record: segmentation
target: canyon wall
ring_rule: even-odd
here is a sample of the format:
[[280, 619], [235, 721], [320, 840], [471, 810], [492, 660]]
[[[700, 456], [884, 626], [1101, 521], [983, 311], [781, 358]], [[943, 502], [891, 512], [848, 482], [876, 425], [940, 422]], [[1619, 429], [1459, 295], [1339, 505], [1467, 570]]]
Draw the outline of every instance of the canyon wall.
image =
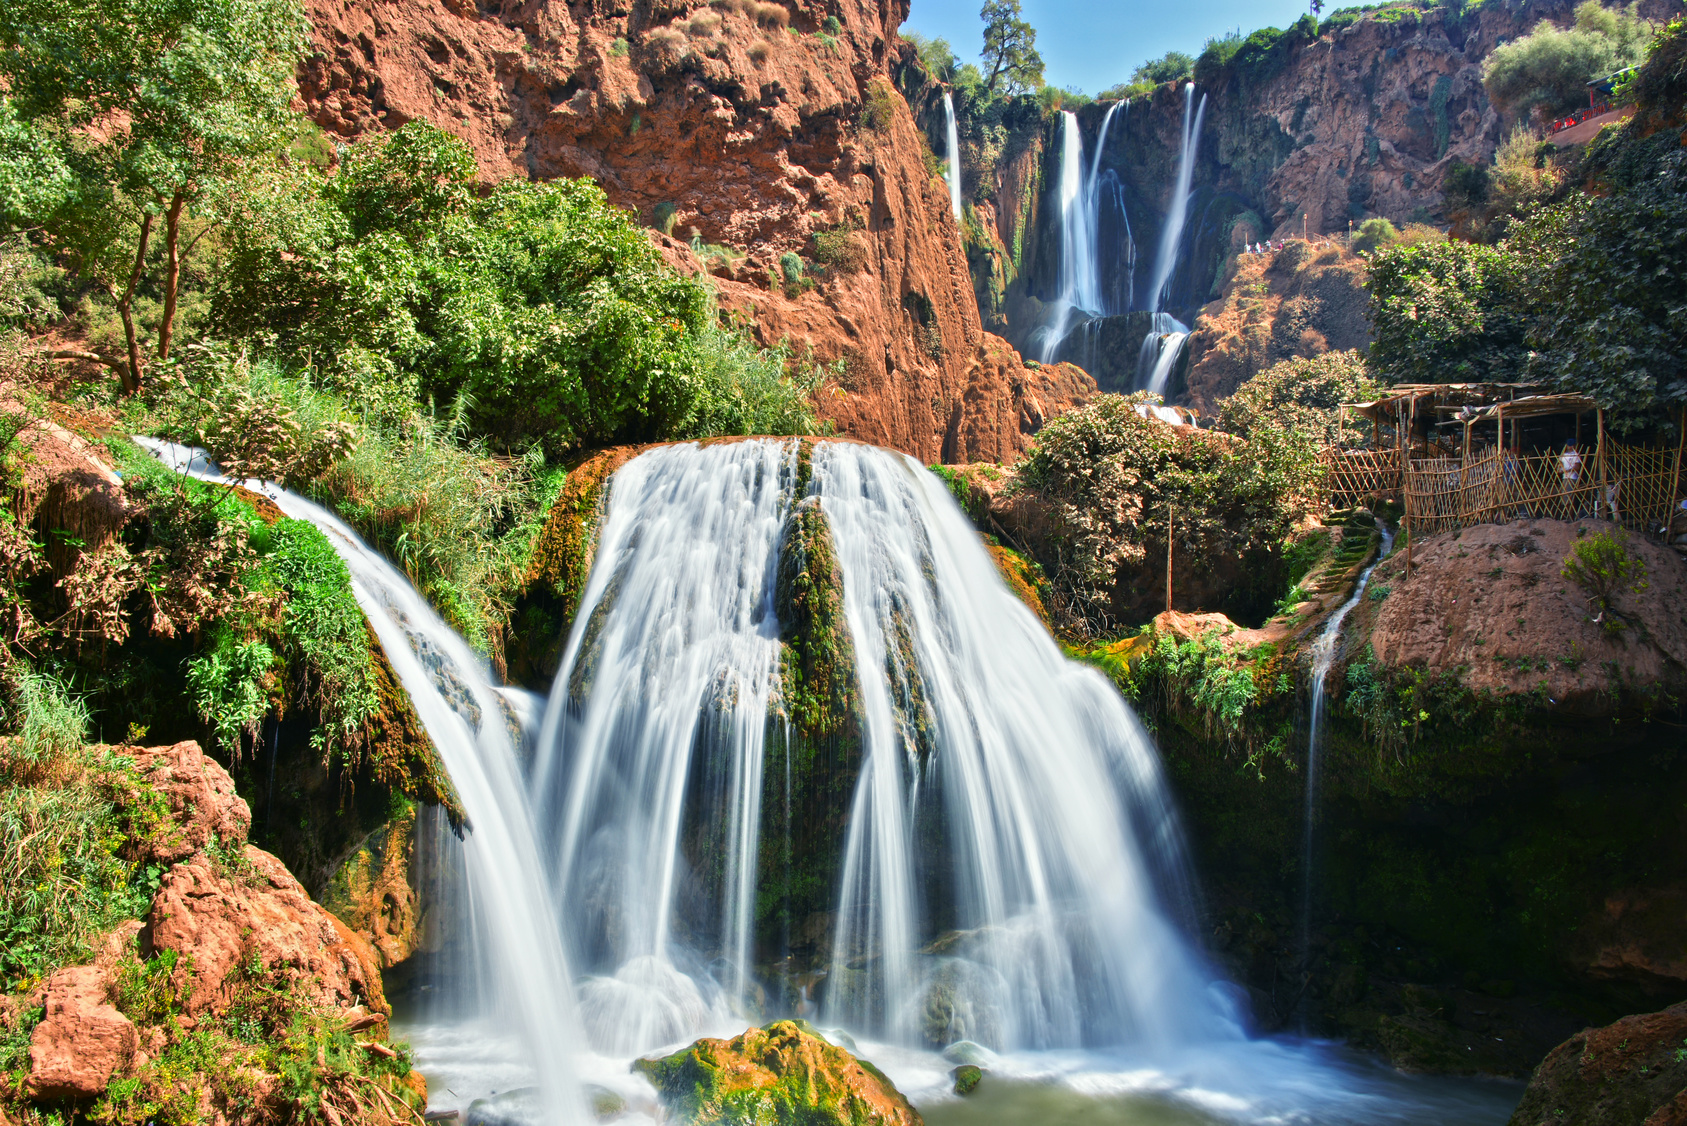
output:
[[472, 2], [460, 0], [311, 1], [315, 48], [300, 71], [301, 97], [310, 116], [331, 135], [346, 139], [424, 118], [472, 144], [484, 178], [589, 176], [649, 226], [673, 264], [711, 275], [724, 307], [768, 346], [785, 341], [797, 356], [830, 366], [832, 377], [819, 397], [820, 413], [845, 435], [906, 450], [927, 462], [1011, 459], [1045, 420], [1092, 394], [1093, 382], [1075, 368], [1029, 367], [981, 326], [962, 240], [911, 113], [889, 81], [891, 64], [908, 50], [895, 33], [907, 13], [906, 0], [718, 0]]

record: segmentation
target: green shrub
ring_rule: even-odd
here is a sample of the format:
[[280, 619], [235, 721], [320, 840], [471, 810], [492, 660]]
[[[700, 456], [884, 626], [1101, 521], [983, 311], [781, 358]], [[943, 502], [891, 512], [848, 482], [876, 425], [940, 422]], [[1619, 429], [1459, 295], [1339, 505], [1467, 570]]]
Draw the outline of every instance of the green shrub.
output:
[[1366, 220], [1361, 223], [1352, 240], [1352, 249], [1357, 253], [1369, 254], [1396, 241], [1399, 235], [1398, 231], [1387, 218], [1378, 217]]
[[1453, 382], [1514, 382], [1524, 379], [1529, 352], [1525, 339], [1534, 310], [1526, 282], [1529, 266], [1526, 256], [1510, 246], [1487, 246], [1451, 241], [1388, 248], [1374, 255], [1370, 267], [1370, 318], [1376, 335], [1369, 356], [1370, 371], [1386, 382], [1438, 383]]
[[858, 272], [866, 267], [868, 260], [867, 248], [856, 234], [856, 229], [851, 225], [845, 224], [838, 227], [820, 230], [814, 233], [816, 263], [840, 274], [848, 274]]
[[821, 30], [827, 34], [833, 36], [841, 35], [843, 28], [843, 24], [836, 15], [829, 15], [822, 21]]
[[1577, 7], [1574, 26], [1563, 29], [1544, 19], [1529, 34], [1493, 49], [1483, 64], [1484, 85], [1492, 101], [1505, 112], [1525, 115], [1538, 106], [1548, 116], [1586, 104], [1586, 82], [1642, 62], [1651, 25], [1630, 12], [1605, 8], [1598, 0], [1586, 0]]
[[1590, 605], [1596, 612], [1591, 620], [1601, 625], [1607, 633], [1618, 633], [1627, 628], [1629, 617], [1615, 608], [1615, 600], [1623, 593], [1640, 593], [1648, 589], [1647, 569], [1643, 561], [1631, 554], [1619, 536], [1609, 531], [1603, 531], [1577, 540], [1562, 565], [1561, 576], [1579, 585], [1587, 594]]
[[1160, 58], [1141, 63], [1131, 75], [1131, 85], [1146, 85], [1150, 88], [1192, 76], [1195, 58], [1181, 51], [1171, 50]]
[[653, 211], [653, 227], [666, 235], [672, 235], [678, 212], [678, 206], [671, 202], [665, 201], [657, 204]]
[[893, 89], [882, 80], [874, 79], [868, 85], [859, 122], [862, 129], [882, 133], [888, 131], [894, 119], [897, 95]]
[[218, 743], [236, 758], [242, 752], [241, 735], [255, 736], [260, 723], [269, 710], [272, 686], [271, 674], [276, 660], [274, 651], [260, 640], [239, 640], [225, 624], [211, 630], [210, 643], [202, 654], [189, 660], [186, 677], [188, 687], [200, 716], [209, 724]]
[[801, 258], [795, 252], [786, 252], [781, 255], [779, 262], [781, 273], [788, 285], [796, 285], [802, 280], [804, 271]]
[[1245, 438], [1261, 423], [1310, 436], [1322, 446], [1353, 445], [1368, 439], [1370, 431], [1355, 417], [1342, 426], [1340, 404], [1364, 401], [1376, 395], [1377, 385], [1370, 378], [1364, 358], [1355, 350], [1287, 359], [1253, 376], [1220, 403], [1219, 428]]

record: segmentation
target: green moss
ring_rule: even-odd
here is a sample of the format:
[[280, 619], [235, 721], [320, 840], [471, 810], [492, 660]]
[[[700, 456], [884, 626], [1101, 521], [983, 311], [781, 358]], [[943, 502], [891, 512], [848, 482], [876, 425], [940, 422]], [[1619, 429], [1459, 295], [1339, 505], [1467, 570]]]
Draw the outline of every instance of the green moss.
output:
[[828, 525], [818, 498], [809, 497], [796, 505], [789, 519], [782, 542], [776, 601], [782, 636], [781, 673], [782, 705], [799, 737], [813, 739], [856, 733], [857, 681], [850, 635], [844, 614], [842, 578]]
[[703, 1040], [667, 1058], [638, 1060], [633, 1067], [656, 1086], [670, 1119], [698, 1126], [737, 1126], [746, 1122], [764, 1126], [863, 1126], [870, 1122], [918, 1122], [912, 1107], [880, 1072], [843, 1049], [805, 1032], [793, 1021], [779, 1021], [729, 1040]]

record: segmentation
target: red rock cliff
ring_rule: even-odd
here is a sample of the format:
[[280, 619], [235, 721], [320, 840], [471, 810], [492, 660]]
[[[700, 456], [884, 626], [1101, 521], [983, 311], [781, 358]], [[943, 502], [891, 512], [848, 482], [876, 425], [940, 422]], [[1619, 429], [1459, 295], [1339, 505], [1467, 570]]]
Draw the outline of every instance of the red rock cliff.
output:
[[[1041, 422], [1092, 394], [1094, 383], [1075, 368], [1027, 368], [1003, 343], [982, 331], [962, 242], [907, 106], [888, 80], [906, 0], [656, 0], [650, 3], [467, 0], [309, 0], [316, 51], [301, 67], [300, 86], [309, 114], [342, 138], [423, 118], [470, 141], [485, 175], [589, 176], [648, 224], [671, 212], [673, 232], [731, 250], [697, 257], [682, 241], [660, 240], [676, 265], [714, 273], [723, 304], [744, 318], [766, 345], [783, 340], [822, 363], [841, 363], [838, 378], [821, 395], [821, 412], [849, 436], [906, 450], [927, 461], [1000, 460], [1018, 453]], [[786, 253], [804, 257], [803, 279], [789, 283], [779, 265]]]

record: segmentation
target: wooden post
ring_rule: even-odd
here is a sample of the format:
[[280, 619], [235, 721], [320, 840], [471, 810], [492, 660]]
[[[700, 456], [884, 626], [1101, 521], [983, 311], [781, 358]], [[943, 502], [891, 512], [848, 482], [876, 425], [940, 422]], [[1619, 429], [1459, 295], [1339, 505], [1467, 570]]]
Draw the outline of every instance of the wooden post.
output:
[[1410, 521], [1409, 456], [1409, 438], [1405, 429], [1405, 406], [1402, 402], [1399, 409], [1401, 465], [1400, 469], [1402, 517], [1401, 522], [1407, 542], [1405, 569], [1405, 577], [1409, 580], [1411, 574], [1412, 556], [1412, 539]]
[[1172, 575], [1173, 553], [1173, 533], [1174, 507], [1168, 502], [1168, 534], [1166, 576], [1166, 609], [1169, 613], [1173, 608], [1173, 588]]
[[1603, 409], [1599, 408], [1596, 415], [1597, 432], [1595, 457], [1597, 464], [1597, 492], [1593, 509], [1595, 519], [1599, 519], [1600, 506], [1605, 503], [1606, 497], [1605, 489], [1607, 481], [1603, 424]]
[[1669, 494], [1670, 500], [1663, 520], [1665, 545], [1670, 544], [1670, 531], [1680, 498], [1680, 481], [1684, 442], [1687, 442], [1687, 407], [1683, 407], [1678, 416], [1678, 444], [1674, 455]]

